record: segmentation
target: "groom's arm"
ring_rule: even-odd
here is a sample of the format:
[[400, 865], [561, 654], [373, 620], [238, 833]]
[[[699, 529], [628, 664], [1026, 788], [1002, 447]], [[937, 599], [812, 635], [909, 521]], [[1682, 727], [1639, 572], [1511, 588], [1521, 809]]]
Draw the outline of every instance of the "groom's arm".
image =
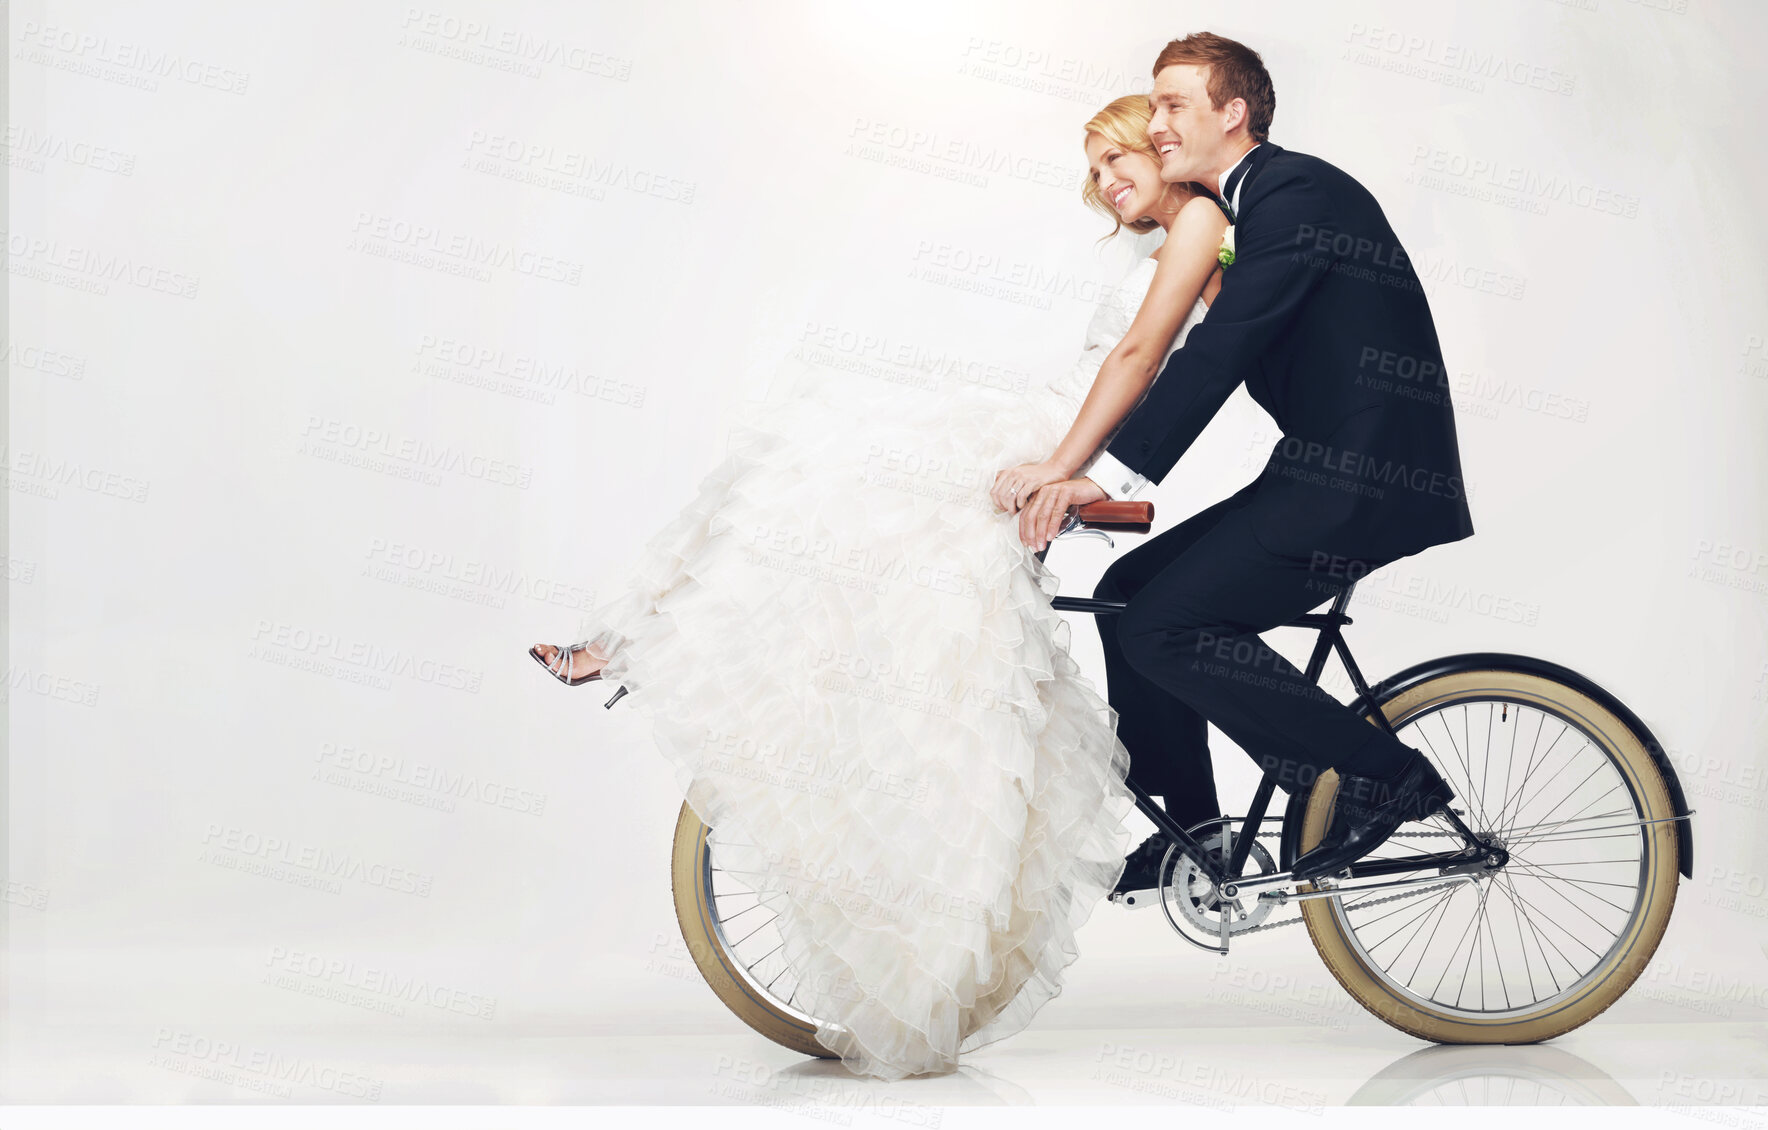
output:
[[1084, 474], [1115, 500], [1128, 500], [1148, 482], [1146, 477], [1131, 470], [1107, 451], [1101, 452]]
[[1236, 228], [1236, 261], [1224, 270], [1223, 287], [1205, 317], [1191, 329], [1183, 346], [1169, 357], [1145, 398], [1095, 464], [1094, 481], [1114, 497], [1126, 497], [1149, 479], [1159, 483], [1251, 370], [1266, 347], [1289, 326], [1337, 256], [1330, 250], [1317, 250], [1318, 233], [1335, 231], [1327, 195], [1306, 172], [1266, 169], [1260, 179], [1280, 177], [1242, 207], [1243, 220]]

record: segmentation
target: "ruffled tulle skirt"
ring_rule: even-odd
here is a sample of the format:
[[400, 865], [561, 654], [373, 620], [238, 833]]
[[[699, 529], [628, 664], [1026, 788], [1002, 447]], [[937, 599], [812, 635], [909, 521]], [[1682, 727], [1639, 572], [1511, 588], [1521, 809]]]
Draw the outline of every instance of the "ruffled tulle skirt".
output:
[[1016, 519], [994, 512], [987, 492], [998, 469], [1046, 457], [1072, 421], [1078, 402], [1043, 388], [1015, 394], [964, 384], [940, 391], [822, 382], [741, 409], [725, 460], [702, 481], [697, 498], [646, 545], [629, 587], [586, 620], [582, 637], [611, 659], [604, 675], [644, 711], [690, 805], [709, 827], [715, 865], [743, 876], [774, 915], [797, 986], [793, 1007], [820, 1020], [818, 1039], [856, 1072], [888, 1078], [954, 1069], [959, 1054], [1018, 1032], [1062, 986], [1062, 971], [1078, 956], [1074, 933], [1120, 877], [1126, 845], [1128, 755], [1114, 735], [1115, 716], [1067, 654], [1067, 623], [1049, 606], [1057, 580], [1016, 537]]

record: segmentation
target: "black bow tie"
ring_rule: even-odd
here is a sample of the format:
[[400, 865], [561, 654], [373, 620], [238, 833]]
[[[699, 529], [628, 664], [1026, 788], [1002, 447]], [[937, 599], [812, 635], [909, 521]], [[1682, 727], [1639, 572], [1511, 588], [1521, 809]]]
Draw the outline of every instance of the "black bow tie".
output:
[[1234, 222], [1234, 214], [1232, 209], [1228, 202], [1222, 197], [1212, 192], [1208, 194], [1217, 205], [1231, 226]]
[[1218, 203], [1231, 224], [1236, 222], [1235, 212], [1230, 202], [1234, 197], [1236, 190], [1249, 171], [1252, 163], [1250, 155], [1244, 155], [1223, 185], [1221, 194], [1218, 198]]

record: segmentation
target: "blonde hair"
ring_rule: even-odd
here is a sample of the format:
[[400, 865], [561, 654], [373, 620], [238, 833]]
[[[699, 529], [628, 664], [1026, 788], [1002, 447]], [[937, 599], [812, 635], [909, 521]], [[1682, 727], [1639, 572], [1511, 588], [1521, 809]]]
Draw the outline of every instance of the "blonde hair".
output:
[[[1158, 155], [1147, 134], [1147, 127], [1152, 115], [1146, 94], [1130, 94], [1115, 99], [1093, 116], [1085, 125], [1083, 134], [1098, 134], [1110, 144], [1125, 150], [1144, 154], [1159, 163]], [[1161, 225], [1151, 216], [1145, 216], [1126, 225], [1101, 192], [1097, 183], [1090, 174], [1083, 180], [1082, 199], [1089, 207], [1111, 219], [1115, 227], [1101, 239], [1110, 237], [1127, 226], [1130, 230], [1141, 233], [1150, 232]], [[1192, 195], [1198, 194], [1198, 187], [1189, 182], [1166, 182], [1157, 208], [1166, 204], [1172, 192], [1176, 190]]]

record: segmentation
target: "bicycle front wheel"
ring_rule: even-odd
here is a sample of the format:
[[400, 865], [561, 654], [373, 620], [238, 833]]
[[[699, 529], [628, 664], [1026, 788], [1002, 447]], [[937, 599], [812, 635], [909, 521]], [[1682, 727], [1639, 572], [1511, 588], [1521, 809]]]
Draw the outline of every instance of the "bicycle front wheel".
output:
[[835, 1053], [817, 1041], [818, 1020], [797, 1007], [798, 979], [781, 954], [781, 940], [771, 912], [760, 900], [744, 876], [717, 866], [708, 827], [685, 801], [678, 816], [672, 856], [673, 897], [680, 929], [689, 954], [714, 994], [745, 1024], [771, 1041], [810, 1057], [835, 1058]]
[[[1402, 899], [1349, 896], [1303, 902], [1302, 914], [1323, 961], [1352, 997], [1386, 1023], [1439, 1044], [1531, 1043], [1556, 1037], [1591, 1020], [1619, 999], [1645, 967], [1664, 933], [1676, 897], [1679, 865], [1674, 805], [1666, 781], [1637, 734], [1609, 709], [1571, 686], [1534, 673], [1493, 668], [1444, 674], [1412, 685], [1379, 704], [1400, 740], [1427, 756], [1458, 794], [1454, 804], [1471, 830], [1508, 853], [1508, 862], [1473, 885], [1459, 882]], [[1439, 816], [1403, 826], [1370, 860], [1442, 851], [1459, 841]], [[1318, 843], [1330, 819], [1339, 778], [1329, 771], [1314, 783], [1299, 838], [1303, 851]]]

